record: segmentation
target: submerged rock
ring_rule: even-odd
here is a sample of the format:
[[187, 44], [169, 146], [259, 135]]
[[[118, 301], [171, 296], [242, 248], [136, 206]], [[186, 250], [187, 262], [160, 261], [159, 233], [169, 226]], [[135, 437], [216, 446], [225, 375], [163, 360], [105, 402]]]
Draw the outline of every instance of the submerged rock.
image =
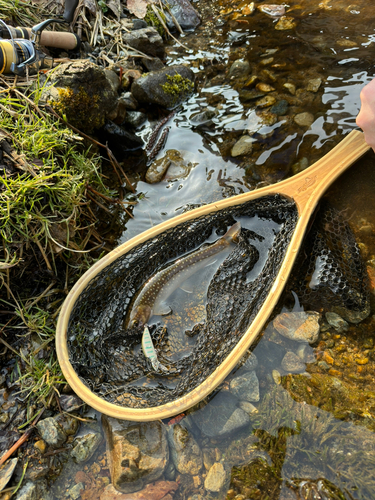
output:
[[193, 422], [205, 436], [213, 438], [223, 438], [228, 436], [242, 428], [250, 423], [250, 419], [248, 414], [237, 406], [238, 399], [228, 392], [219, 392], [205, 407], [191, 415]]
[[183, 65], [177, 65], [168, 67], [162, 70], [151, 72], [143, 76], [132, 84], [131, 91], [135, 99], [141, 103], [156, 104], [166, 108], [173, 108], [185, 100], [194, 90], [194, 74], [191, 69]]
[[276, 30], [288, 30], [293, 29], [295, 28], [297, 24], [294, 18], [289, 16], [282, 16], [277, 23], [275, 27]]
[[124, 493], [131, 493], [140, 490], [150, 483], [160, 478], [169, 462], [169, 452], [166, 428], [160, 421], [141, 423], [119, 420], [103, 415], [102, 420], [107, 442], [107, 453], [112, 482], [115, 488]]
[[100, 500], [172, 500], [172, 496], [179, 486], [177, 482], [171, 481], [158, 481], [148, 485], [140, 491], [133, 493], [122, 493], [116, 490], [112, 484], [108, 485], [101, 494]]
[[302, 362], [299, 356], [297, 356], [294, 352], [288, 351], [285, 355], [281, 363], [281, 366], [286, 372], [291, 373], [299, 373], [304, 372], [306, 367], [304, 362]]
[[251, 153], [254, 140], [254, 139], [247, 135], [244, 135], [236, 142], [231, 151], [231, 157], [235, 157]]
[[241, 400], [251, 402], [255, 402], [259, 401], [260, 396], [259, 391], [259, 382], [257, 377], [255, 371], [251, 371], [243, 374], [233, 379], [230, 383], [230, 389], [231, 393]]
[[137, 136], [133, 133], [118, 125], [111, 121], [108, 121], [104, 127], [100, 130], [99, 136], [103, 142], [108, 142], [109, 147], [114, 153], [120, 155], [130, 150], [134, 150], [139, 148], [143, 146], [143, 140]]
[[46, 443], [53, 447], [57, 448], [63, 445], [67, 439], [67, 435], [64, 431], [60, 424], [52, 417], [48, 417], [38, 422], [36, 426], [38, 430], [39, 434]]
[[154, 161], [148, 169], [146, 173], [146, 181], [151, 184], [159, 182], [165, 177], [170, 180], [186, 177], [194, 165], [190, 162], [186, 162], [181, 154], [178, 150], [167, 150], [164, 156]]
[[295, 123], [301, 126], [303, 126], [310, 127], [314, 121], [314, 117], [312, 113], [307, 112], [303, 112], [296, 115], [295, 115], [294, 119]]
[[176, 468], [180, 473], [185, 474], [197, 475], [200, 471], [202, 469], [203, 463], [202, 451], [190, 432], [186, 428], [179, 424], [175, 424], [168, 432], [168, 440], [170, 444], [170, 449], [171, 457]]
[[222, 463], [214, 463], [209, 470], [206, 478], [204, 483], [205, 489], [211, 492], [216, 493], [220, 492], [220, 491], [226, 483], [227, 475], [223, 466]]
[[102, 436], [100, 432], [88, 430], [89, 431], [84, 434], [76, 437], [73, 442], [73, 448], [70, 454], [77, 463], [84, 463], [92, 457], [102, 440]]
[[313, 343], [317, 341], [320, 332], [319, 317], [320, 317], [319, 313], [314, 311], [306, 312], [300, 311], [302, 312], [292, 312], [279, 314], [273, 321], [273, 325], [277, 332], [285, 337], [298, 342], [302, 342]]

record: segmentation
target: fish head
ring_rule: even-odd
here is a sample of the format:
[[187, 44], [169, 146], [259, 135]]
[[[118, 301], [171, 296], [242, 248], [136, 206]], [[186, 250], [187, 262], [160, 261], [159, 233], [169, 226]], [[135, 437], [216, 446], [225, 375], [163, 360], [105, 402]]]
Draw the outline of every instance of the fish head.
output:
[[140, 304], [136, 307], [133, 310], [130, 316], [130, 319], [129, 324], [130, 328], [137, 327], [144, 327], [152, 315], [152, 310], [149, 306]]

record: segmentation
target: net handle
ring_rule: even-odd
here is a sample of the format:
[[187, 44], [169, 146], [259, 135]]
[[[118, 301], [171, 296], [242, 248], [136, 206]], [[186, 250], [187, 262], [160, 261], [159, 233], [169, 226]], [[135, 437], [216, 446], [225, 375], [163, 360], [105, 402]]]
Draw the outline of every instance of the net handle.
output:
[[[363, 134], [358, 131], [353, 131], [321, 159], [309, 168], [293, 177], [280, 183], [204, 206], [176, 217], [144, 232], [115, 249], [99, 261], [82, 276], [72, 289], [64, 302], [58, 321], [56, 335], [56, 346], [59, 363], [68, 383], [78, 396], [95, 409], [111, 417], [141, 422], [162, 419], [176, 415], [193, 406], [210, 394], [227, 376], [238, 363], [257, 337], [276, 304], [288, 278], [299, 249], [311, 215], [320, 198], [335, 179], [358, 159], [369, 150], [369, 146], [365, 143]], [[67, 341], [68, 322], [73, 308], [80, 295], [95, 276], [115, 260], [136, 246], [183, 222], [230, 207], [273, 194], [280, 194], [295, 200], [299, 214], [299, 219], [278, 274], [267, 298], [254, 320], [235, 347], [213, 373], [200, 385], [182, 397], [166, 404], [150, 408], [125, 408], [106, 401], [95, 395], [78, 377], [69, 360]]]

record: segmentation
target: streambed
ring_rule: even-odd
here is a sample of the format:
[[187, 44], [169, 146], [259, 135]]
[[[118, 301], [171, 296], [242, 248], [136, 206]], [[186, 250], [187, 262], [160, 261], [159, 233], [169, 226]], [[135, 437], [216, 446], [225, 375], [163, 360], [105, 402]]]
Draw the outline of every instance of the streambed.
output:
[[[374, 75], [374, 13], [367, 1], [305, 1], [289, 3], [286, 16], [293, 18], [294, 28], [285, 30], [275, 29], [278, 19], [257, 10], [251, 14], [247, 3], [199, 1], [195, 5], [203, 17], [201, 27], [180, 39], [191, 51], [172, 43], [168, 49], [168, 64], [188, 63], [196, 74], [197, 92], [177, 110], [168, 123], [171, 129], [158, 159], [171, 150], [178, 150], [186, 168], [186, 175], [171, 175], [155, 185], [144, 181], [145, 164], [136, 155], [128, 157], [127, 166], [140, 199], [133, 211], [134, 219], [123, 220], [125, 228], [117, 243], [122, 243], [141, 232], [194, 206], [235, 195], [288, 177], [313, 163], [327, 152], [355, 126], [360, 90]], [[374, 498], [373, 466], [375, 455], [374, 310], [368, 318], [357, 325], [329, 322], [325, 316], [321, 316], [319, 338], [300, 355], [298, 342], [281, 338], [271, 321], [253, 352], [256, 357], [242, 373], [247, 400], [234, 395], [232, 379], [228, 379], [214, 396], [178, 419], [150, 425], [131, 423], [113, 431], [114, 423], [105, 418], [107, 432], [126, 436], [124, 449], [138, 449], [134, 467], [124, 451], [123, 479], [129, 487], [144, 477], [143, 488], [156, 479], [140, 467], [140, 456], [157, 457], [165, 467], [156, 480], [166, 483], [163, 498], [198, 500], [203, 498], [216, 499]], [[328, 198], [350, 223], [371, 276], [375, 252], [374, 156], [370, 153], [339, 179], [329, 191]], [[49, 461], [60, 475], [49, 483], [54, 498], [110, 498], [108, 464], [103, 440], [89, 462], [75, 463], [64, 454], [50, 455]], [[102, 416], [89, 409], [81, 423], [80, 436], [103, 432], [98, 426]], [[282, 361], [286, 352], [296, 353], [304, 367], [288, 373]], [[293, 309], [294, 298], [285, 294], [276, 312]], [[146, 139], [155, 121], [151, 113], [149, 120], [138, 133]], [[132, 166], [136, 161], [138, 165], [136, 174]], [[159, 432], [163, 439], [154, 441]], [[144, 435], [151, 437], [145, 445]]]

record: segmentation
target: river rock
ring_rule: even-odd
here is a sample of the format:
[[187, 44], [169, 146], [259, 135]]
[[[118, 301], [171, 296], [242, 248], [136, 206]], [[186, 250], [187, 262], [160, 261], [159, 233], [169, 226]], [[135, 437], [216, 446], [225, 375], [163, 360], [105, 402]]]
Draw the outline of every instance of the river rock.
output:
[[325, 315], [326, 319], [330, 326], [334, 328], [340, 333], [345, 331], [349, 329], [349, 324], [340, 316], [334, 312], [327, 312]]
[[294, 352], [288, 351], [285, 355], [281, 363], [281, 366], [286, 372], [291, 373], [300, 373], [304, 372], [306, 367], [305, 364], [301, 360]]
[[40, 480], [38, 481], [28, 481], [23, 485], [14, 498], [14, 500], [53, 500], [52, 494], [48, 492], [47, 488], [47, 484], [45, 480]]
[[83, 402], [78, 396], [74, 395], [61, 395], [59, 399], [59, 402], [62, 410], [66, 412], [71, 412], [77, 410], [82, 407], [84, 403]]
[[206, 437], [215, 438], [224, 438], [239, 430], [250, 423], [250, 419], [247, 413], [237, 407], [237, 398], [229, 392], [220, 392], [204, 407], [191, 415], [194, 423]]
[[285, 115], [287, 113], [289, 105], [287, 101], [284, 99], [277, 101], [276, 104], [271, 107], [270, 112], [275, 114], [279, 116]]
[[115, 489], [113, 485], [111, 484], [106, 487], [100, 496], [100, 500], [172, 500], [174, 493], [179, 487], [178, 483], [173, 481], [158, 481], [148, 485], [140, 491], [133, 493], [122, 493]]
[[131, 493], [140, 490], [150, 483], [160, 478], [169, 462], [169, 451], [165, 426], [160, 421], [141, 423], [119, 420], [103, 415], [102, 421], [107, 443], [107, 454], [112, 483], [116, 489], [124, 493]]
[[145, 54], [163, 59], [165, 54], [165, 50], [163, 40], [157, 30], [153, 27], [148, 27], [139, 29], [125, 33], [123, 31], [122, 38], [123, 42], [133, 48]]
[[255, 402], [259, 401], [260, 396], [259, 391], [259, 382], [257, 377], [255, 371], [251, 371], [243, 374], [234, 378], [230, 383], [230, 392], [235, 395], [238, 399], [250, 402]]
[[65, 114], [69, 123], [83, 130], [90, 132], [103, 126], [107, 119], [114, 119], [117, 114], [117, 92], [113, 85], [113, 75], [95, 64], [87, 60], [77, 60], [68, 63], [62, 64], [52, 72], [47, 83], [43, 89], [41, 96], [41, 101], [47, 104], [51, 103], [60, 114]]
[[288, 90], [291, 95], [295, 95], [296, 91], [296, 86], [292, 83], [288, 82], [283, 85], [283, 86]]
[[109, 147], [116, 156], [120, 156], [130, 150], [135, 150], [141, 148], [144, 144], [142, 139], [131, 132], [125, 128], [120, 126], [109, 120], [101, 130], [98, 134], [101, 140], [105, 143], [107, 142]]
[[303, 113], [296, 114], [294, 118], [295, 123], [301, 126], [303, 126], [310, 127], [314, 121], [314, 116], [312, 113], [306, 112], [301, 112]]
[[158, 71], [148, 73], [140, 78], [132, 84], [131, 91], [134, 97], [139, 103], [156, 104], [166, 108], [173, 108], [185, 100], [194, 90], [194, 74], [191, 69], [183, 65], [174, 65]]
[[60, 424], [52, 417], [48, 417], [40, 421], [36, 424], [39, 434], [44, 441], [48, 444], [53, 447], [58, 448], [64, 444], [67, 440], [67, 436]]
[[147, 118], [146, 114], [138, 111], [128, 111], [125, 116], [125, 118], [123, 124], [126, 124], [130, 126], [135, 129], [139, 128], [147, 119]]
[[125, 92], [119, 96], [118, 101], [118, 105], [122, 105], [123, 106], [125, 110], [136, 110], [138, 106], [138, 103], [134, 97], [131, 92]]
[[102, 436], [100, 432], [90, 430], [81, 435], [76, 437], [73, 442], [73, 448], [71, 454], [76, 463], [83, 463], [91, 458], [98, 447], [102, 440]]
[[295, 28], [297, 24], [294, 18], [289, 16], [282, 16], [278, 21], [275, 26], [276, 31], [277, 30], [288, 30], [293, 29]]
[[319, 313], [312, 311], [306, 312], [300, 311], [302, 312], [291, 312], [279, 314], [273, 321], [273, 325], [277, 332], [285, 337], [298, 342], [302, 342], [313, 343], [317, 341], [320, 332], [319, 319]]
[[61, 414], [56, 415], [54, 418], [60, 425], [67, 436], [74, 435], [75, 435], [78, 429], [79, 424], [78, 420], [68, 415], [65, 415], [61, 413]]
[[236, 142], [231, 151], [231, 157], [235, 157], [251, 153], [254, 140], [254, 139], [247, 135], [244, 135]]
[[322, 81], [322, 79], [318, 77], [318, 78], [311, 79], [308, 81], [306, 89], [309, 91], [314, 92], [314, 93], [318, 91], [321, 85]]
[[256, 101], [256, 106], [260, 108], [265, 108], [274, 105], [276, 102], [276, 98], [273, 96], [267, 95], [262, 98]]
[[205, 489], [209, 491], [214, 493], [218, 493], [222, 489], [226, 482], [227, 475], [223, 466], [222, 463], [214, 463], [209, 470], [206, 478], [204, 483]]
[[[199, 25], [201, 21], [200, 16], [198, 13], [188, 0], [169, 0], [168, 3], [170, 9], [173, 15], [183, 30], [193, 30]], [[169, 28], [174, 28], [175, 26], [172, 19], [166, 11], [167, 20]]]
[[5, 487], [11, 478], [18, 461], [18, 458], [14, 458], [12, 459], [8, 459], [0, 468], [0, 491], [2, 491]]
[[256, 356], [253, 352], [249, 351], [248, 352], [246, 356], [245, 354], [246, 359], [241, 366], [237, 373], [243, 374], [243, 373], [248, 371], [252, 371], [256, 369], [258, 365], [258, 360]]
[[285, 13], [285, 7], [284, 5], [272, 4], [262, 4], [258, 6], [258, 8], [261, 12], [266, 14], [272, 17], [279, 17], [284, 15]]
[[186, 474], [197, 475], [203, 467], [203, 461], [202, 452], [199, 446], [189, 431], [183, 426], [179, 424], [175, 424], [168, 430], [168, 439], [170, 446], [170, 451], [172, 460], [177, 470], [182, 474]]
[[229, 70], [229, 77], [242, 77], [248, 75], [250, 72], [250, 66], [249, 62], [245, 60], [240, 59], [233, 62]]

